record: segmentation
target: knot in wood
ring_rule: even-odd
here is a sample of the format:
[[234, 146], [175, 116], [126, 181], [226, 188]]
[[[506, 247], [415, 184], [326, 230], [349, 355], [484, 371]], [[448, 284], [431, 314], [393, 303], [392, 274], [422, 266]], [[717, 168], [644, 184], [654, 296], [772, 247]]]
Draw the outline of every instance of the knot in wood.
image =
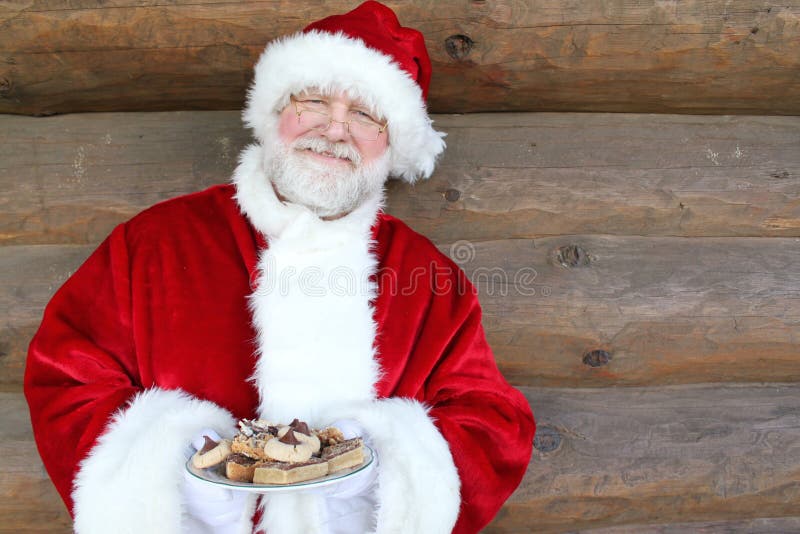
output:
[[561, 434], [554, 428], [546, 426], [541, 426], [537, 428], [534, 440], [534, 447], [539, 451], [543, 453], [551, 452], [559, 448], [562, 440]]
[[4, 77], [0, 77], [0, 97], [6, 97], [10, 96], [13, 88], [13, 84], [8, 78]]
[[563, 266], [569, 268], [584, 267], [590, 264], [590, 258], [586, 251], [578, 245], [573, 244], [561, 247], [557, 251], [557, 261]]
[[460, 191], [451, 188], [451, 189], [446, 190], [444, 194], [445, 199], [449, 202], [455, 202], [459, 200], [461, 194]]
[[445, 41], [445, 47], [447, 52], [450, 57], [456, 60], [463, 60], [469, 55], [473, 47], [474, 41], [470, 37], [460, 34], [447, 37]]
[[611, 354], [603, 350], [594, 350], [586, 353], [583, 357], [583, 363], [591, 367], [600, 367], [608, 364], [612, 358]]

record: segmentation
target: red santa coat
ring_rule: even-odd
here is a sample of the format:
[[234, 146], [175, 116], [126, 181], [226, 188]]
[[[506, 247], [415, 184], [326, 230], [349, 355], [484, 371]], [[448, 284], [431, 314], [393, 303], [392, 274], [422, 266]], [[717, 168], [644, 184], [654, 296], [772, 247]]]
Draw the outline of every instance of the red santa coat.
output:
[[[474, 290], [462, 271], [424, 238], [393, 217], [377, 213], [376, 202], [360, 214], [372, 265], [359, 279], [345, 274], [317, 285], [320, 272], [306, 273], [305, 300], [295, 315], [281, 313], [292, 282], [264, 275], [264, 269], [275, 270], [290, 255], [270, 259], [268, 251], [284, 246], [278, 238], [267, 240], [257, 228], [264, 225], [253, 205], [244, 205], [232, 186], [221, 186], [159, 204], [117, 228], [53, 297], [30, 347], [24, 383], [36, 440], [47, 471], [75, 519], [78, 532], [102, 531], [112, 524], [124, 531], [180, 532], [182, 510], [179, 491], [186, 443], [205, 427], [229, 435], [237, 418], [301, 416], [317, 426], [345, 416], [359, 420], [373, 439], [380, 462], [378, 532], [445, 532], [456, 522], [453, 532], [476, 532], [486, 525], [520, 482], [529, 461], [535, 424], [526, 400], [499, 373], [481, 327], [481, 312]], [[363, 372], [363, 355], [350, 361], [352, 335], [325, 309], [282, 337], [276, 333], [281, 320], [297, 322], [304, 310], [331, 299], [320, 288], [348, 295], [367, 278], [365, 298], [374, 332], [366, 336], [374, 367]], [[318, 351], [286, 370], [270, 355], [292, 350], [295, 342]], [[316, 236], [280, 230], [286, 242], [311, 243], [305, 253], [313, 266]], [[261, 308], [256, 293], [268, 286], [264, 302], [279, 302], [276, 310]], [[238, 194], [246, 194], [247, 182], [238, 180]], [[272, 526], [279, 532], [281, 520], [273, 518]], [[343, 311], [346, 323], [351, 316], [343, 301]]]

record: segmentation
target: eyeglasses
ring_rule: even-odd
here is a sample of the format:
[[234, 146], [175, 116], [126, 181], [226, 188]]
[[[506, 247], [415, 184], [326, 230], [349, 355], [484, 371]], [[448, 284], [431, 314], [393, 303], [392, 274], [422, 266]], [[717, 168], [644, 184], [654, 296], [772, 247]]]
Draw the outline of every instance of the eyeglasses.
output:
[[388, 124], [380, 124], [366, 113], [357, 109], [348, 110], [348, 121], [339, 121], [332, 118], [329, 106], [326, 102], [317, 99], [299, 100], [292, 96], [291, 100], [295, 107], [295, 112], [300, 126], [318, 131], [327, 131], [333, 122], [345, 125], [349, 135], [357, 140], [374, 141], [387, 129]]

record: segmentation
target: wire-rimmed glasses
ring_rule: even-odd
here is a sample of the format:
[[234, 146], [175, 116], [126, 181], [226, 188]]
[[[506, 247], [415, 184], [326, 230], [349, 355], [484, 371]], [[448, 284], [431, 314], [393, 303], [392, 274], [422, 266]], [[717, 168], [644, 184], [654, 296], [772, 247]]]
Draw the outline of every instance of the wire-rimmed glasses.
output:
[[348, 121], [339, 121], [332, 118], [328, 104], [323, 101], [314, 99], [300, 100], [292, 96], [291, 100], [294, 105], [298, 123], [304, 127], [318, 131], [326, 131], [334, 121], [344, 125], [350, 136], [356, 139], [368, 141], [374, 141], [386, 130], [388, 123], [380, 124], [364, 112], [357, 109], [348, 110]]

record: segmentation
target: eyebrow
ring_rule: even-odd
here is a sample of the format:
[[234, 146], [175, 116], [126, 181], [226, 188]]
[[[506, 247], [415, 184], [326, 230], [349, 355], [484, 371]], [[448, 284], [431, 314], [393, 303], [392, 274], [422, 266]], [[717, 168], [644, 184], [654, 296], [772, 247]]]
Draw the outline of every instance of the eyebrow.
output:
[[[348, 108], [349, 111], [357, 111], [366, 113], [373, 121], [379, 124], [385, 124], [387, 121], [385, 117], [373, 110], [365, 103], [358, 101], [354, 101]], [[332, 96], [319, 91], [314, 91], [308, 92], [304, 91], [291, 96], [296, 99], [300, 100], [307, 99], [319, 99], [328, 101]]]

